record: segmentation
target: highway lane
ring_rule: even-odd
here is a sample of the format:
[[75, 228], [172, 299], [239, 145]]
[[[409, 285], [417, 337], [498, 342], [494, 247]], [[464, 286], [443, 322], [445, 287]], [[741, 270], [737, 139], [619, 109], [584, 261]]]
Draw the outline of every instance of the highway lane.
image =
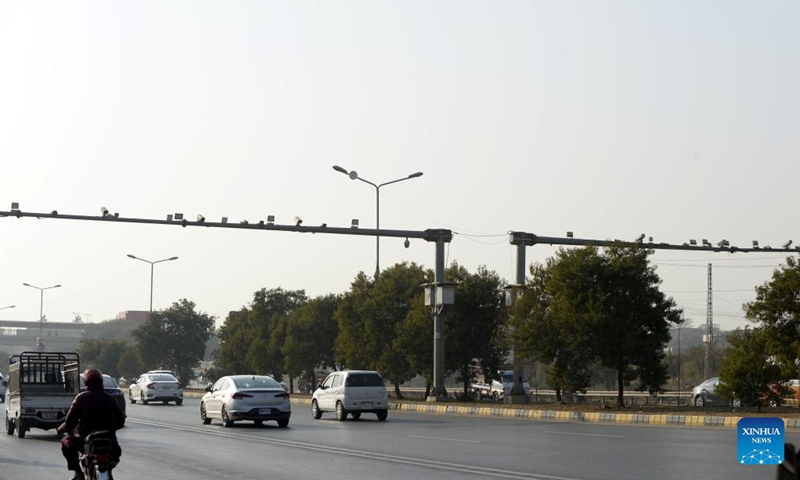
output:
[[[774, 478], [774, 469], [736, 465], [736, 435], [733, 429], [685, 428], [537, 421], [508, 418], [485, 418], [451, 415], [430, 415], [390, 411], [388, 422], [378, 422], [373, 415], [364, 415], [360, 421], [337, 422], [330, 413], [315, 422], [306, 407], [296, 406], [288, 429], [279, 429], [273, 422], [259, 428], [248, 422], [229, 429], [216, 422], [204, 427], [199, 421], [199, 400], [187, 399], [183, 405], [128, 405], [128, 426], [119, 433], [124, 451], [122, 464], [114, 476], [119, 480], [139, 478], [212, 479], [230, 476], [242, 480], [269, 478], [292, 479], [318, 478], [335, 479], [408, 478], [443, 479], [460, 478], [520, 478], [592, 480], [656, 478], [661, 479]], [[0, 434], [0, 479], [43, 478], [68, 478], [54, 433], [32, 429], [25, 439]], [[800, 434], [790, 431], [786, 439], [800, 445]]]

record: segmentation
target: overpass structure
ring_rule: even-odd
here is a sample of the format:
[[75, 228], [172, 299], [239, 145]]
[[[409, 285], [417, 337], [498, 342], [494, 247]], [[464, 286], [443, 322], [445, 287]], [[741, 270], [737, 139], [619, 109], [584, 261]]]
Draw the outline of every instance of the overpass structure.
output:
[[41, 326], [41, 334], [46, 350], [51, 351], [76, 351], [83, 336], [85, 325], [81, 323], [63, 322], [51, 322], [25, 321], [0, 320], [0, 349], [12, 354], [24, 351], [36, 351]]

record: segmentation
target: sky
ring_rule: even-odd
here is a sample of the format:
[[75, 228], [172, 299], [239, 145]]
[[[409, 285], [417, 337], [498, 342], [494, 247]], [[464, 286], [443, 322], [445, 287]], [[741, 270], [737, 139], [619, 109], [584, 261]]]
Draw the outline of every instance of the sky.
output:
[[[380, 228], [412, 231], [446, 227], [455, 233], [445, 257], [474, 271], [484, 265], [512, 283], [516, 250], [507, 242], [509, 230], [552, 236], [633, 240], [643, 232], [657, 242], [682, 243], [692, 238], [749, 247], [753, 239], [776, 248], [791, 239], [799, 243], [795, 197], [800, 146], [800, 5], [795, 1], [468, 1], [312, 1], [0, 2], [0, 211], [18, 201], [22, 211], [99, 215], [101, 206], [124, 217], [165, 218], [167, 214], [256, 222], [274, 214], [276, 222], [348, 227], [355, 217], [365, 229], [376, 226], [376, 190], [331, 169], [336, 164], [378, 184], [421, 171], [423, 176], [380, 188]], [[186, 297], [222, 324], [228, 312], [247, 306], [259, 288], [303, 289], [310, 297], [347, 291], [358, 272], [374, 273], [376, 258], [374, 237], [48, 220], [0, 218], [0, 309], [0, 319], [38, 322], [41, 293], [22, 284], [62, 287], [44, 291], [43, 312], [50, 321], [71, 321], [77, 313], [90, 323], [115, 318], [120, 311], [149, 309], [150, 265], [127, 257], [128, 253], [152, 261], [178, 256], [178, 260], [154, 265], [154, 310]], [[706, 323], [707, 265], [712, 263], [714, 320], [724, 330], [747, 325], [740, 308], [786, 259], [785, 254], [657, 252], [652, 256], [666, 294], [674, 298], [693, 327]], [[435, 247], [425, 241], [381, 238], [380, 266], [410, 261], [433, 269]], [[540, 244], [526, 249], [528, 263], [544, 262], [556, 248]]]

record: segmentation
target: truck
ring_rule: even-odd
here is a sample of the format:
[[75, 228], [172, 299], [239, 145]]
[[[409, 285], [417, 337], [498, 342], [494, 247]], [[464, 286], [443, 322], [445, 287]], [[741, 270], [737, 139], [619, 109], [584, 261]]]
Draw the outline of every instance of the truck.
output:
[[[479, 398], [489, 398], [495, 400], [500, 400], [510, 393], [513, 387], [514, 370], [499, 370], [498, 377], [503, 381], [493, 380], [490, 382], [473, 382], [472, 387], [473, 393]], [[530, 396], [530, 386], [527, 380], [523, 376], [522, 381], [523, 387], [525, 391], [525, 395]]]
[[63, 422], [75, 396], [79, 393], [80, 383], [79, 357], [77, 353], [69, 352], [35, 352], [27, 351], [10, 357], [9, 362], [8, 384], [5, 395], [6, 411], [5, 423], [7, 434], [12, 436], [16, 430], [18, 438], [24, 438], [26, 432], [33, 428], [47, 430], [56, 428]]

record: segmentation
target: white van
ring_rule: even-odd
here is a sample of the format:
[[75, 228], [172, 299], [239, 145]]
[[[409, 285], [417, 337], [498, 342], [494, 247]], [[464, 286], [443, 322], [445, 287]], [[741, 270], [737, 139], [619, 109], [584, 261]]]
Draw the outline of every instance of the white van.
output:
[[335, 372], [331, 373], [318, 387], [312, 395], [312, 415], [314, 419], [319, 419], [324, 412], [335, 412], [338, 421], [345, 421], [348, 414], [355, 420], [359, 419], [362, 413], [375, 413], [379, 421], [385, 421], [388, 413], [388, 396], [383, 380], [376, 371], [353, 370]]

